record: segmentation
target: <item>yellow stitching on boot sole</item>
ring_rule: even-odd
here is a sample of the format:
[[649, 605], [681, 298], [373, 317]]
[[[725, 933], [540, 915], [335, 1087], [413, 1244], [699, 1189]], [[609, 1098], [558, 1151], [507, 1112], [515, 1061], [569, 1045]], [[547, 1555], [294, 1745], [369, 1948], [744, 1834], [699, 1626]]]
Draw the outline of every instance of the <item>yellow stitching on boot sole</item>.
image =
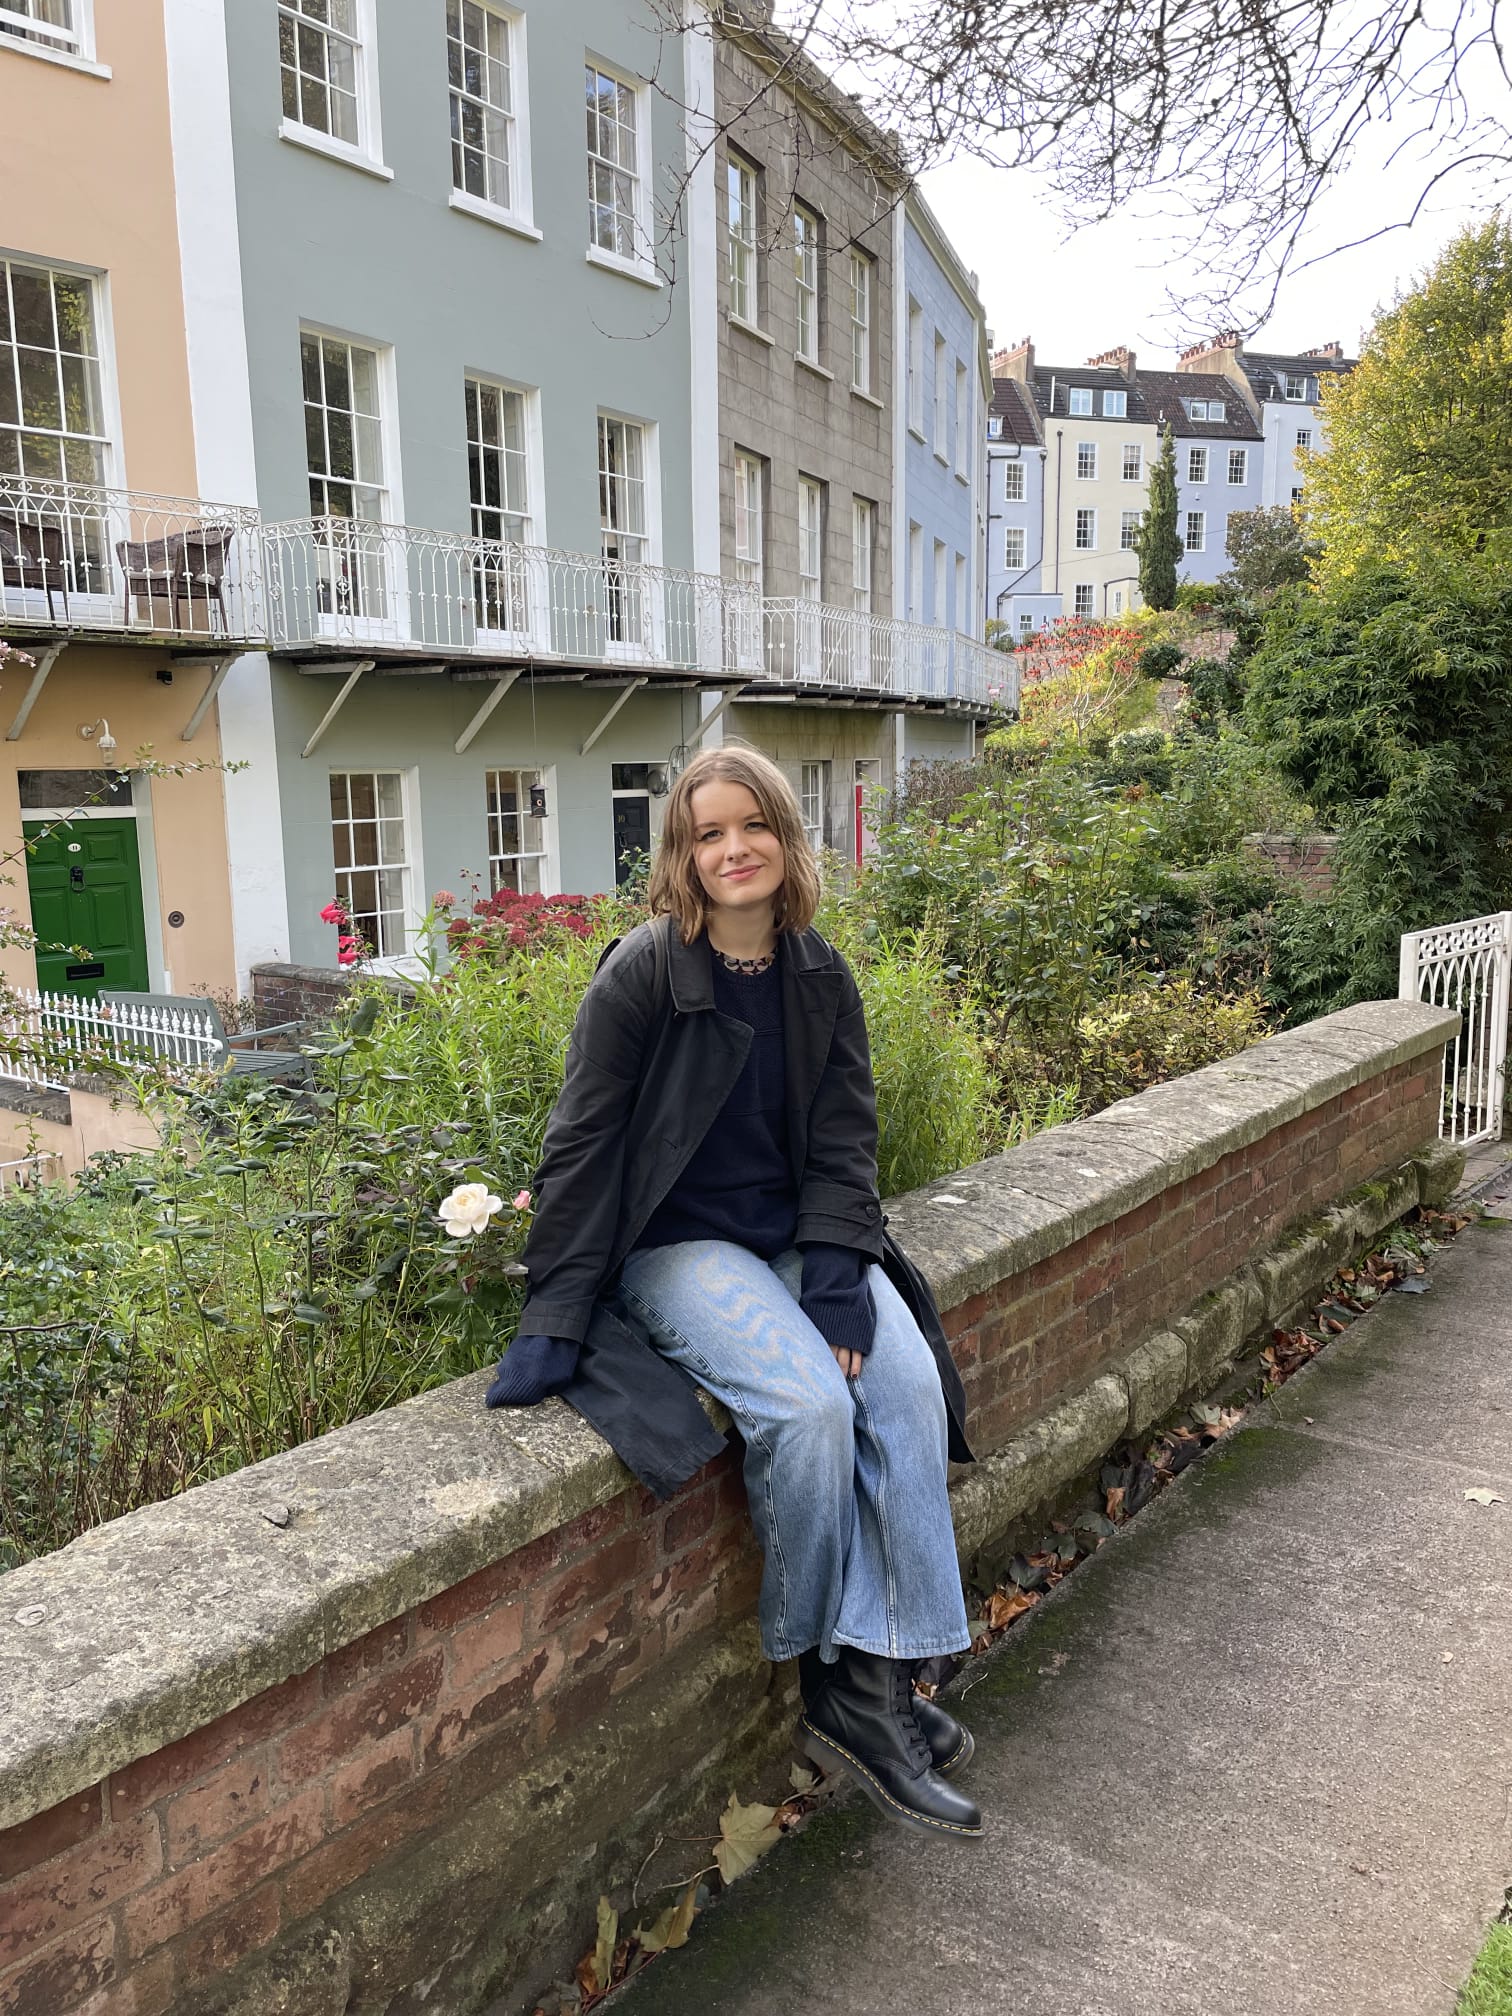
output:
[[888, 1804], [918, 1824], [975, 1838], [984, 1831], [980, 1826], [973, 1828], [936, 1819], [909, 1808], [892, 1796], [864, 1763], [832, 1738], [816, 1729], [805, 1717], [800, 1718], [802, 1726], [819, 1741], [854, 1765]]
[[967, 1751], [971, 1744], [970, 1733], [963, 1730], [962, 1739], [954, 1753], [939, 1766], [935, 1767], [937, 1771], [942, 1772], [955, 1765]]

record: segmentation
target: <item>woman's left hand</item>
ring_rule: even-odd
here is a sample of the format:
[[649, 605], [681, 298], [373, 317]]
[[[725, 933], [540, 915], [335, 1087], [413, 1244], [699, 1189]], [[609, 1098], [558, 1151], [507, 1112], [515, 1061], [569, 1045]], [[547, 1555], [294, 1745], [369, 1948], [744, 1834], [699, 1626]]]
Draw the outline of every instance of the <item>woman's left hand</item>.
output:
[[865, 1360], [863, 1353], [853, 1350], [840, 1347], [831, 1347], [833, 1354], [842, 1373], [848, 1380], [858, 1377], [863, 1368]]

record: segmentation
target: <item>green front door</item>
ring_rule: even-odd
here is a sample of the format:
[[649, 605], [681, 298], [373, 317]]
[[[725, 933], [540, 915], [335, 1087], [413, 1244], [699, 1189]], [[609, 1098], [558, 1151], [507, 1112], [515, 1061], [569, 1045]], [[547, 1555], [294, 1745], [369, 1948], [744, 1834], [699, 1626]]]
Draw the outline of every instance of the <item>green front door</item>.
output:
[[49, 821], [24, 824], [23, 836], [37, 847], [28, 857], [28, 883], [34, 927], [39, 943], [35, 959], [40, 990], [95, 998], [103, 988], [146, 990], [149, 984], [136, 822], [132, 819], [78, 819], [49, 831]]

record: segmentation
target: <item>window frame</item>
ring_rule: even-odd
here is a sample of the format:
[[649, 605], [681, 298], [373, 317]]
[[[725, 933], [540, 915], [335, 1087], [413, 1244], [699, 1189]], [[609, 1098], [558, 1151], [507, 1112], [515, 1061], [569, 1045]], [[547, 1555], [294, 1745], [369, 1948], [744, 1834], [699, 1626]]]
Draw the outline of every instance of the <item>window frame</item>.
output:
[[[1310, 403], [1308, 399], [1308, 374], [1285, 371], [1282, 373], [1283, 387], [1283, 398], [1290, 403]], [[1293, 391], [1294, 386], [1299, 389]]]
[[[471, 5], [504, 25], [508, 43], [510, 154], [509, 158], [510, 202], [503, 205], [488, 197], [480, 197], [455, 182], [457, 138], [451, 138], [453, 178], [450, 193], [450, 206], [535, 236], [529, 110], [528, 30], [526, 16], [515, 7], [501, 4], [501, 0], [457, 0], [460, 8]], [[450, 24], [447, 20], [449, 112], [454, 122], [458, 89], [450, 81]]]
[[1209, 453], [1207, 445], [1189, 445], [1188, 450], [1187, 479], [1188, 484], [1203, 485], [1207, 484], [1209, 473]]
[[[1003, 488], [1003, 502], [1008, 503], [1022, 503], [1026, 501], [1026, 478], [1024, 461], [1022, 455], [1003, 458], [1004, 481]], [[1016, 488], [1010, 479], [1015, 473], [1017, 477]]]
[[1002, 436], [1002, 419], [1000, 415], [990, 413], [987, 418], [987, 433], [989, 440], [1000, 440]]
[[[874, 399], [873, 382], [874, 301], [876, 262], [870, 255], [854, 245], [849, 248], [848, 280], [849, 314], [851, 338], [851, 391]], [[858, 276], [865, 274], [865, 287], [857, 287]], [[864, 366], [864, 376], [857, 376], [858, 359]], [[865, 315], [858, 313], [858, 304], [864, 305]]]
[[1067, 412], [1069, 417], [1092, 417], [1094, 408], [1094, 394], [1092, 388], [1082, 387], [1067, 387]]
[[[811, 759], [800, 762], [798, 800], [803, 831], [816, 855], [827, 846], [829, 786], [830, 759]], [[810, 815], [811, 801], [817, 813], [817, 819], [811, 822]]]
[[937, 327], [934, 332], [933, 364], [932, 447], [934, 455], [942, 464], [949, 465], [950, 453], [949, 385], [947, 377], [948, 342], [943, 332]]
[[[798, 476], [797, 542], [798, 552], [797, 565], [798, 599], [810, 603], [823, 602], [825, 530], [825, 483], [820, 479], [800, 472]], [[815, 571], [807, 572], [807, 562], [812, 559]]]
[[[730, 319], [745, 328], [761, 330], [762, 263], [760, 250], [762, 183], [761, 169], [747, 157], [730, 147], [726, 156], [726, 227], [725, 236], [727, 293]], [[742, 229], [737, 233], [737, 208]], [[745, 191], [749, 183], [749, 201]]]
[[[733, 513], [732, 560], [735, 580], [753, 588], [760, 597], [765, 595], [766, 464], [764, 459], [752, 451], [737, 447], [733, 451]], [[754, 552], [748, 550], [752, 544], [751, 530], [754, 525]], [[746, 537], [742, 542], [743, 527]]]
[[[1185, 514], [1185, 524], [1183, 536], [1183, 551], [1189, 554], [1206, 552], [1206, 522], [1207, 514], [1205, 510], [1188, 510]], [[1194, 544], [1192, 538], [1194, 520], [1197, 528], [1197, 538]]]
[[1097, 552], [1097, 523], [1098, 513], [1096, 507], [1078, 507], [1075, 512], [1073, 550], [1084, 552]]
[[954, 472], [958, 480], [969, 483], [971, 479], [973, 434], [969, 419], [969, 382], [967, 365], [958, 356], [955, 360], [954, 449]]
[[[359, 874], [397, 873], [401, 879], [401, 897], [398, 911], [378, 909], [379, 935], [373, 946], [372, 965], [409, 956], [416, 937], [413, 894], [418, 835], [413, 771], [403, 768], [376, 767], [372, 768], [334, 768], [328, 772], [328, 830], [331, 835], [334, 889], [349, 915], [356, 919], [359, 913], [351, 893], [349, 878]], [[352, 779], [364, 777], [373, 779], [375, 809], [381, 801], [377, 787], [379, 778], [395, 778], [399, 786], [399, 817], [403, 839], [402, 861], [355, 864], [344, 868], [336, 864], [335, 835], [338, 825], [346, 825], [354, 835], [357, 826], [371, 824], [379, 829], [378, 850], [383, 851], [381, 830], [386, 816], [376, 809], [371, 821], [350, 817]], [[339, 821], [329, 801], [329, 786], [338, 777], [346, 780], [347, 819]], [[401, 944], [384, 944], [382, 919], [396, 914], [400, 920]], [[355, 844], [348, 850], [355, 854]]]
[[1095, 616], [1095, 583], [1075, 583], [1073, 587], [1073, 616]]
[[1104, 388], [1102, 395], [1102, 414], [1104, 418], [1127, 419], [1127, 393], [1124, 389]]
[[[805, 364], [822, 369], [824, 322], [822, 288], [824, 269], [823, 247], [824, 239], [823, 219], [808, 204], [794, 203], [795, 320], [795, 356]], [[805, 303], [812, 336], [811, 347], [804, 347]], [[806, 271], [806, 266], [811, 266], [811, 278]]]
[[[645, 82], [589, 49], [584, 54], [585, 87], [588, 71], [629, 91], [635, 110], [635, 169], [625, 170], [589, 149], [585, 132], [585, 153], [589, 170], [589, 232], [586, 256], [589, 262], [638, 279], [658, 278], [651, 250], [650, 205], [653, 168], [648, 112], [649, 91]], [[615, 172], [632, 176], [631, 234], [634, 250], [628, 254], [598, 244], [594, 236], [595, 206], [593, 191], [593, 163]]]
[[852, 607], [856, 613], [866, 615], [874, 614], [876, 507], [872, 500], [853, 496], [852, 529]]
[[1136, 551], [1137, 534], [1144, 518], [1144, 511], [1137, 509], [1125, 509], [1121, 512], [1120, 529], [1120, 551]]
[[1228, 452], [1227, 469], [1227, 486], [1232, 487], [1241, 487], [1248, 483], [1248, 448], [1242, 446], [1230, 448]]
[[933, 544], [931, 593], [932, 597], [932, 624], [939, 628], [949, 628], [949, 563], [950, 549], [946, 541], [935, 538]]
[[[1121, 472], [1121, 480], [1127, 482], [1144, 482], [1144, 456], [1143, 445], [1139, 443], [1124, 443], [1122, 447]], [[1132, 470], [1130, 465], [1131, 457], [1133, 461]]]
[[[492, 766], [484, 770], [485, 822], [485, 850], [490, 895], [497, 895], [505, 886], [496, 870], [502, 863], [538, 862], [536, 892], [520, 889], [518, 893], [554, 894], [557, 877], [549, 810], [554, 779], [551, 767], [532, 764]], [[504, 819], [519, 821], [519, 838], [523, 844], [525, 822], [534, 816], [522, 808], [510, 813], [495, 810], [496, 779], [514, 778], [518, 808], [528, 804], [529, 778], [547, 794], [548, 812], [539, 819], [541, 847], [537, 850], [520, 849], [513, 854], [495, 848], [495, 820], [500, 821], [500, 839]]]
[[1312, 449], [1313, 428], [1297, 428], [1295, 435], [1294, 453], [1309, 453]]
[[1095, 441], [1089, 442], [1077, 441], [1076, 480], [1097, 480], [1098, 470], [1098, 445]]
[[23, 12], [32, 0], [0, 0], [0, 47], [110, 77], [110, 69], [95, 62], [95, 29], [93, 0], [64, 0], [71, 17], [67, 26], [41, 21]]
[[[1020, 526], [1004, 526], [1003, 531], [1003, 564], [1005, 572], [1022, 573], [1027, 565], [1027, 528]], [[1016, 554], [1012, 549], [1016, 541]]]
[[[17, 421], [3, 423], [3, 431], [20, 439], [31, 434], [58, 441], [60, 474], [26, 471], [5, 479], [20, 483], [64, 481], [108, 487], [125, 482], [121, 461], [121, 425], [111, 326], [108, 275], [60, 261], [36, 259], [0, 251], [0, 292], [6, 296], [11, 336], [6, 346], [12, 351]], [[67, 357], [95, 367], [96, 420], [103, 432], [86, 433], [30, 424], [25, 420], [19, 354], [23, 349], [53, 356], [60, 422], [68, 407], [62, 360]], [[55, 348], [50, 351], [16, 341], [14, 313], [14, 271], [47, 276]], [[56, 282], [60, 279], [76, 283], [88, 293], [93, 351], [64, 350], [58, 325]], [[67, 468], [66, 443], [88, 444], [95, 457], [98, 474], [87, 479], [73, 474]]]
[[924, 441], [924, 314], [922, 306], [911, 295], [908, 299], [907, 409], [907, 426], [919, 441]]
[[[286, 67], [280, 46], [280, 137], [392, 180], [392, 172], [383, 161], [379, 77], [376, 42], [377, 26], [374, 0], [351, 0], [356, 30], [351, 35], [303, 13], [303, 0], [277, 0], [276, 15], [280, 23], [287, 18], [299, 22], [329, 41], [332, 35], [353, 47], [353, 93], [357, 138], [354, 142], [282, 110], [282, 81]], [[299, 109], [303, 112], [303, 89], [298, 94]], [[306, 74], [296, 69], [296, 77]]]

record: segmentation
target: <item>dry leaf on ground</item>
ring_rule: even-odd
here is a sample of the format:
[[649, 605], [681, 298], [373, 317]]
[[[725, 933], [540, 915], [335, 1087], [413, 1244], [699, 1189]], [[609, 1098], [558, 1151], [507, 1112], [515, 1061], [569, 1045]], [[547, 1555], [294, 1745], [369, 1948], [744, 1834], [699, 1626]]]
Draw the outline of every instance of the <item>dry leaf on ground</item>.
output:
[[1486, 1487], [1474, 1487], [1464, 1490], [1463, 1498], [1483, 1507], [1506, 1502], [1503, 1495]]
[[733, 1791], [719, 1822], [721, 1838], [714, 1852], [721, 1876], [726, 1883], [732, 1882], [747, 1870], [778, 1838], [775, 1808], [758, 1804], [743, 1805]]
[[697, 1878], [688, 1883], [676, 1901], [657, 1916], [650, 1926], [638, 1930], [635, 1936], [642, 1950], [650, 1955], [686, 1944], [696, 1911]]

